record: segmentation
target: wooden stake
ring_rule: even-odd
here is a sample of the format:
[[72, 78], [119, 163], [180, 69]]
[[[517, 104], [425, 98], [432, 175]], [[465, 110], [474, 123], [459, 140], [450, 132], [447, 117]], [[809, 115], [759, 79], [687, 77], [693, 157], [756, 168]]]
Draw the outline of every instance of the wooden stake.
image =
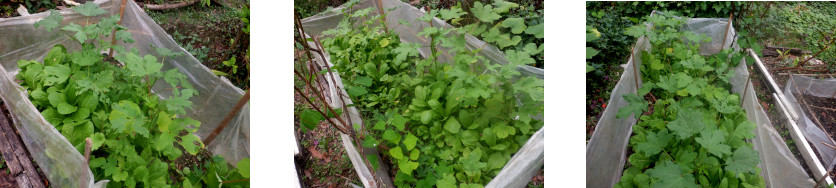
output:
[[730, 12], [730, 16], [728, 21], [726, 31], [724, 35], [723, 45], [725, 45], [728, 34], [730, 30], [731, 25], [733, 16], [733, 13]]
[[750, 79], [752, 75], [751, 72], [747, 77], [747, 79], [745, 83], [745, 87], [743, 91], [743, 97], [742, 95], [740, 106], [743, 107], [743, 101], [745, 101], [745, 98], [748, 90]]
[[[121, 25], [122, 19], [124, 16], [124, 11], [126, 4], [126, 2], [129, 0], [122, 0], [119, 13], [120, 17], [119, 22], [118, 20], [117, 25]], [[111, 45], [116, 45], [115, 35], [116, 31], [116, 29], [113, 29], [112, 31], [111, 38]], [[109, 51], [108, 56], [112, 58], [113, 56], [113, 49], [112, 47]]]
[[814, 188], [816, 187], [819, 187], [820, 186], [823, 181], [824, 183], [825, 178], [828, 177], [832, 170], [833, 169], [829, 170], [827, 170], [829, 171], [822, 176], [822, 177], [818, 179], [816, 185], [815, 184]]
[[388, 33], [388, 29], [387, 27], [385, 13], [383, 9], [383, 6], [381, 0], [377, 0], [379, 14], [380, 14], [383, 21], [384, 31]]
[[85, 153], [84, 151], [85, 162], [87, 162], [89, 164], [90, 155], [92, 147], [92, 142], [91, 138], [86, 138], [85, 141]]
[[218, 127], [216, 127], [214, 131], [210, 134], [204, 142], [203, 141], [204, 145], [209, 145], [215, 138], [228, 124], [231, 120], [242, 108], [249, 100], [250, 91], [248, 90], [237, 103], [221, 122], [220, 122]]

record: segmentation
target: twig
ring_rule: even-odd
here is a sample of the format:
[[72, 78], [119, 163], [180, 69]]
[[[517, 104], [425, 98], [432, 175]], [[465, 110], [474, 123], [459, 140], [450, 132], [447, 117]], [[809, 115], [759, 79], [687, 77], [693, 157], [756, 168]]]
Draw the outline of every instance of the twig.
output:
[[158, 10], [156, 11], [164, 10], [175, 9], [190, 6], [201, 0], [192, 0], [190, 1], [185, 1], [177, 3], [167, 4], [160, 4], [162, 5], [154, 4], [144, 4], [144, 7], [150, 10]]
[[828, 169], [827, 173], [823, 174], [821, 178], [818, 179], [816, 184], [813, 188], [818, 187], [820, 186], [823, 181], [824, 183], [825, 178], [828, 177], [832, 170], [833, 169], [829, 170]]
[[740, 106], [743, 107], [743, 101], [745, 101], [745, 98], [748, 92], [747, 92], [748, 90], [750, 79], [752, 75], [753, 74], [749, 74], [747, 77], [747, 79], [745, 83], [745, 87], [743, 91], [743, 97], [742, 95]]
[[[815, 122], [813, 123], [815, 124], [831, 137], [832, 136], [833, 135], [826, 131], [826, 130], [822, 125], [821, 123], [815, 114], [810, 108], [804, 97], [804, 93], [803, 93], [798, 89], [798, 85], [795, 81], [793, 76], [789, 76], [796, 91], [800, 96], [799, 98]], [[833, 142], [832, 138], [831, 138], [831, 142]]]
[[216, 137], [228, 124], [234, 116], [238, 114], [243, 107], [249, 100], [250, 91], [248, 90], [241, 98], [232, 109], [213, 131], [207, 138], [204, 142], [205, 145], [209, 145]]
[[249, 181], [249, 178], [245, 178], [247, 179], [234, 180], [230, 181], [224, 181], [221, 183], [231, 183], [245, 181]]
[[[124, 11], [127, 0], [122, 0], [119, 13], [120, 17], [119, 22], [118, 20], [117, 25], [121, 25], [122, 20], [124, 16]], [[115, 35], [116, 31], [116, 28], [114, 28], [113, 30], [112, 28], [111, 41], [111, 45], [116, 45]], [[114, 49], [111, 47], [109, 51], [108, 56], [112, 58]]]
[[820, 142], [823, 144], [833, 149], [836, 149], [836, 146], [831, 145], [824, 142]]

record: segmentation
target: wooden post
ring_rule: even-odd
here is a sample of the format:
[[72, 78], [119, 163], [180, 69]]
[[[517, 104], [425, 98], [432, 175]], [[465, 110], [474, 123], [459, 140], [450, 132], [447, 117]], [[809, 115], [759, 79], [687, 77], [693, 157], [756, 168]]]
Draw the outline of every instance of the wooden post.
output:
[[228, 124], [231, 120], [242, 108], [249, 100], [250, 91], [247, 91], [244, 95], [237, 103], [221, 122], [220, 122], [218, 127], [216, 127], [214, 131], [210, 134], [204, 142], [203, 141], [204, 145], [209, 145], [215, 138]]
[[380, 14], [383, 21], [384, 31], [388, 33], [388, 29], [387, 27], [385, 13], [383, 9], [383, 6], [381, 0], [377, 0], [379, 14]]
[[[121, 25], [122, 19], [124, 16], [124, 11], [126, 4], [126, 2], [129, 0], [122, 0], [121, 3], [119, 14], [120, 14], [120, 18], [118, 22], [117, 21], [117, 25]], [[115, 37], [116, 29], [113, 29], [112, 31], [111, 38], [112, 36], [111, 42], [112, 40], [111, 45], [115, 45], [116, 43]], [[109, 51], [108, 56], [112, 58], [113, 56], [113, 49], [112, 47]]]

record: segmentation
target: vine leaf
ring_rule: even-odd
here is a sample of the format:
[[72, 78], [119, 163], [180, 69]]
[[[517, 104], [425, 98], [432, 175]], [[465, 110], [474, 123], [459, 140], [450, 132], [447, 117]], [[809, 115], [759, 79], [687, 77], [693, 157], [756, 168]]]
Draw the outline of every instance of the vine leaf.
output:
[[453, 19], [458, 18], [462, 15], [465, 15], [466, 13], [462, 11], [463, 10], [459, 7], [452, 7], [449, 9], [443, 9], [439, 11], [440, 15], [443, 20], [449, 20]]
[[670, 161], [665, 161], [660, 165], [646, 171], [646, 173], [651, 177], [657, 179], [656, 184], [652, 187], [681, 187], [694, 188], [698, 187], [695, 182], [695, 179], [692, 173], [683, 173], [680, 166]]
[[415, 146], [418, 140], [418, 138], [412, 134], [410, 133], [404, 137], [404, 138], [403, 142], [406, 148], [406, 150], [412, 150]]
[[700, 137], [695, 138], [696, 143], [697, 142], [710, 153], [722, 158], [726, 154], [731, 154], [730, 146], [723, 144], [726, 140], [722, 130], [702, 130]]
[[506, 28], [510, 28], [512, 33], [517, 34], [519, 34], [523, 32], [527, 27], [523, 18], [508, 18], [503, 21], [501, 25]]
[[472, 8], [470, 9], [476, 18], [483, 22], [492, 22], [496, 20], [501, 18], [501, 16], [495, 12], [494, 13], [493, 6], [491, 5], [484, 5], [480, 2], [475, 2]]
[[728, 158], [726, 159], [727, 163], [725, 168], [726, 170], [738, 173], [756, 173], [756, 167], [760, 160], [757, 152], [752, 149], [748, 147], [740, 147]]
[[620, 108], [616, 116], [618, 118], [623, 118], [628, 117], [634, 114], [637, 116], [635, 117], [641, 116], [642, 113], [648, 109], [648, 102], [643, 99], [635, 94], [626, 94], [622, 96], [624, 97], [624, 98], [628, 103], [628, 105]]
[[511, 8], [515, 8], [519, 7], [519, 4], [502, 0], [494, 0], [493, 5], [495, 8], [492, 10], [496, 13], [498, 13], [500, 14], [508, 12]]
[[94, 1], [88, 1], [87, 3], [77, 6], [73, 7], [72, 9], [81, 14], [85, 16], [96, 16], [106, 13], [108, 12], [103, 9], [102, 9], [98, 6], [99, 5], [92, 2]]
[[52, 10], [51, 9], [50, 14], [50, 15], [39, 21], [34, 23], [34, 27], [38, 29], [41, 25], [42, 26], [47, 30], [49, 31], [58, 26], [63, 19], [59, 12]]
[[[199, 149], [203, 148], [203, 144], [197, 136], [193, 134], [188, 134], [186, 135], [181, 137], [182, 141], [178, 143], [182, 146], [183, 146], [186, 151], [192, 155], [196, 155]], [[198, 144], [200, 145], [196, 144], [195, 143], [200, 143]]]
[[641, 142], [635, 146], [636, 152], [640, 152], [644, 154], [644, 156], [652, 156], [657, 154], [662, 151], [663, 148], [667, 146], [672, 139], [672, 135], [668, 133], [667, 129], [663, 129], [656, 133], [648, 131], [646, 136], [647, 142]]
[[540, 38], [540, 39], [544, 38], [544, 23], [541, 23], [536, 25], [530, 26], [524, 31], [526, 34], [530, 34], [535, 36], [536, 38]]
[[397, 146], [390, 149], [389, 150], [389, 154], [394, 158], [399, 160], [404, 158], [403, 152], [402, 151], [400, 147], [401, 146]]
[[705, 125], [703, 121], [703, 114], [700, 110], [690, 109], [681, 109], [677, 114], [677, 118], [673, 121], [668, 124], [668, 128], [682, 139], [690, 138], [693, 135], [698, 133], [704, 129]]

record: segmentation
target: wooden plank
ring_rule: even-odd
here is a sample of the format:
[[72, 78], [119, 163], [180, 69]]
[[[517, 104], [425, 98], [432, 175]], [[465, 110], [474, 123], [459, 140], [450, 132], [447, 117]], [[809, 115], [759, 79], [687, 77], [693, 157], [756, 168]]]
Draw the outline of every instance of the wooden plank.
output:
[[[3, 150], [3, 156], [10, 152], [17, 160], [17, 165], [19, 165], [20, 170], [19, 174], [13, 173], [18, 180], [18, 184], [21, 187], [28, 187], [41, 188], [45, 187], [33, 164], [31, 159], [26, 152], [27, 151], [23, 145], [16, 130], [10, 125], [9, 120], [1, 110], [0, 113], [0, 130], [2, 130], [3, 134], [6, 138], [9, 148], [13, 151]], [[18, 175], [22, 176], [25, 181], [20, 180]]]
[[[782, 112], [784, 120], [789, 126], [788, 127], [791, 136], [795, 141], [795, 143], [808, 167], [811, 171], [814, 179], [815, 178], [824, 176], [827, 171], [822, 164], [803, 134], [794, 121], [790, 119], [790, 115], [787, 108], [785, 108], [786, 105], [778, 98], [776, 93], [772, 93], [773, 95], [773, 99], [777, 104], [779, 111]], [[833, 180], [828, 176], [826, 180], [827, 185], [833, 184]]]
[[[760, 59], [755, 53], [753, 49], [748, 49], [748, 50], [755, 61], [755, 63], [757, 66], [756, 70], [759, 70], [761, 74], [766, 78], [769, 83], [769, 85], [773, 92], [778, 94], [779, 99], [785, 104], [788, 104], [784, 94], [781, 89], [776, 83], [772, 77], [770, 73], [760, 60]], [[792, 121], [798, 121], [800, 118], [793, 106], [785, 106], [787, 109], [789, 114]]]
[[10, 141], [8, 137], [13, 135], [6, 135], [9, 134], [14, 134], [14, 132], [8, 133], [4, 129], [0, 129], [0, 152], [5, 160], [6, 164], [9, 168], [9, 174], [15, 176], [21, 172], [23, 168], [19, 164], [16, 155], [14, 155], [14, 151], [11, 146]]

